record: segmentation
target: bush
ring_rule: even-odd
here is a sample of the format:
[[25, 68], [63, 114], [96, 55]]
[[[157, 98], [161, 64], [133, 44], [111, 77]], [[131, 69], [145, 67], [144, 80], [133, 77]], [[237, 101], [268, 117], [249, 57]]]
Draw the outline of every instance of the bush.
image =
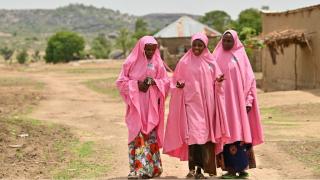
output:
[[41, 58], [40, 52], [41, 51], [37, 50], [33, 53], [35, 54], [32, 54], [32, 60], [30, 61], [35, 62], [36, 62], [42, 59]]
[[9, 48], [6, 46], [2, 48], [0, 48], [0, 53], [4, 58], [6, 61], [11, 59], [12, 55], [14, 54], [14, 50]]
[[28, 59], [28, 54], [26, 50], [23, 50], [17, 54], [17, 57], [16, 57], [20, 65], [21, 64], [25, 64]]
[[93, 40], [92, 45], [91, 52], [94, 57], [98, 59], [106, 59], [108, 58], [111, 51], [111, 45], [110, 41], [106, 38], [104, 34], [100, 34]]
[[47, 44], [45, 59], [47, 63], [70, 62], [69, 61], [80, 59], [78, 58], [81, 57], [81, 53], [84, 49], [85, 47], [85, 43], [84, 38], [78, 35], [77, 33], [73, 32], [65, 31], [61, 31], [50, 37]]

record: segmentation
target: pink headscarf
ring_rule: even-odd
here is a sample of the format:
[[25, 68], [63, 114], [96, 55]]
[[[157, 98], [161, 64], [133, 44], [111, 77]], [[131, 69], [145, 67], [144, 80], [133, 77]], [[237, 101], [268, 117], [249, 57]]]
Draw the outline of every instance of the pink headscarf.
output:
[[[130, 54], [124, 63], [122, 70], [116, 83], [122, 97], [127, 105], [126, 122], [128, 129], [128, 139], [129, 143], [141, 132], [148, 135], [152, 130], [156, 128], [158, 137], [159, 146], [162, 148], [164, 124], [164, 103], [168, 88], [169, 82], [165, 68], [161, 59], [159, 49], [157, 48], [151, 60], [147, 60], [144, 50], [145, 44], [157, 44], [157, 41], [151, 36], [144, 36], [139, 40]], [[138, 80], [142, 81], [147, 77], [151, 77], [155, 80], [156, 84], [155, 86], [150, 86], [148, 91], [145, 93], [139, 91], [138, 84]]]
[[[166, 129], [163, 153], [179, 158], [182, 160], [188, 160], [188, 145], [195, 144], [204, 144], [209, 141], [218, 144], [217, 147], [216, 153], [221, 152], [223, 145], [227, 140], [229, 135], [224, 108], [224, 98], [222, 84], [217, 82], [215, 78], [220, 77], [221, 73], [218, 66], [207, 48], [205, 48], [200, 56], [195, 56], [191, 49], [181, 58], [175, 70], [171, 86], [172, 94], [170, 102], [170, 107]], [[198, 33], [191, 37], [192, 42], [197, 39], [201, 40], [207, 47], [208, 43], [208, 38], [203, 33]], [[185, 87], [181, 89], [175, 87], [177, 81], [185, 82]]]
[[[239, 128], [237, 131], [243, 131], [243, 137], [239, 137], [235, 135], [230, 131], [231, 135], [231, 139], [235, 140], [239, 140], [256, 145], [263, 143], [263, 133], [262, 126], [260, 120], [260, 112], [258, 106], [255, 77], [248, 58], [243, 45], [239, 39], [236, 31], [232, 30], [227, 30], [224, 34], [229, 32], [233, 37], [234, 41], [234, 45], [232, 49], [228, 51], [224, 50], [222, 46], [222, 39], [220, 40], [213, 53], [214, 58], [216, 59], [218, 64], [221, 69], [228, 69], [228, 64], [223, 62], [229, 61], [230, 53], [236, 58], [236, 64], [240, 72], [240, 77], [236, 77], [240, 80], [237, 82], [242, 82], [241, 85], [232, 85], [233, 82], [228, 82], [226, 79], [225, 83], [230, 83], [230, 86], [234, 86], [234, 89], [237, 90], [240, 96], [239, 99], [240, 105], [233, 106], [239, 109], [241, 116], [241, 121], [242, 127], [236, 127]], [[252, 107], [249, 113], [246, 112], [246, 106], [250, 106]], [[226, 104], [229, 108], [233, 102], [226, 102]], [[233, 117], [227, 120], [232, 122]], [[242, 88], [236, 88], [240, 86]]]

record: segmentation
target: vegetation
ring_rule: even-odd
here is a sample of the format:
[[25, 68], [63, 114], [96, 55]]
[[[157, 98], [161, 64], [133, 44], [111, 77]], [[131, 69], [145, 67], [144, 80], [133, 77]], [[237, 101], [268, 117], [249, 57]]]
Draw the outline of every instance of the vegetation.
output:
[[19, 64], [25, 64], [27, 62], [29, 54], [28, 56], [28, 54], [26, 50], [25, 49], [23, 50], [17, 54], [17, 57], [16, 57]]
[[134, 32], [133, 36], [135, 39], [139, 39], [144, 36], [146, 35], [150, 35], [150, 33], [148, 29], [148, 25], [142, 18], [138, 18], [135, 24], [135, 34]]
[[84, 38], [77, 34], [77, 33], [69, 31], [61, 31], [52, 36], [48, 41], [45, 58], [46, 62], [49, 63], [67, 62], [80, 59], [81, 53], [84, 50], [85, 44]]
[[112, 98], [117, 99], [119, 99], [120, 96], [118, 91], [116, 87], [114, 86], [114, 82], [115, 82], [117, 78], [115, 77], [109, 77], [111, 78], [103, 79], [98, 79], [90, 80], [83, 83], [89, 88], [99, 93], [105, 94]]
[[111, 45], [112, 47], [110, 40], [107, 39], [105, 35], [106, 34], [99, 34], [93, 41], [91, 47], [91, 52], [94, 57], [98, 59], [106, 59], [108, 58], [111, 51]]
[[118, 38], [116, 40], [116, 44], [122, 51], [124, 55], [128, 55], [127, 54], [132, 47], [134, 46], [135, 40], [136, 39], [132, 38], [132, 33], [127, 30], [128, 29], [122, 28], [119, 32]]
[[8, 59], [9, 61], [14, 53], [14, 50], [9, 48], [6, 46], [2, 48], [0, 48], [0, 54], [3, 56], [4, 60], [8, 61]]
[[231, 16], [224, 11], [216, 10], [217, 11], [212, 11], [205, 13], [205, 16], [201, 17], [200, 20], [202, 23], [207, 24], [207, 25], [212, 27], [218, 31], [221, 32], [223, 32], [228, 29], [231, 24], [232, 21]]
[[30, 61], [34, 62], [36, 62], [42, 59], [41, 58], [40, 52], [41, 51], [37, 50], [32, 54], [32, 58], [31, 56], [32, 60]]

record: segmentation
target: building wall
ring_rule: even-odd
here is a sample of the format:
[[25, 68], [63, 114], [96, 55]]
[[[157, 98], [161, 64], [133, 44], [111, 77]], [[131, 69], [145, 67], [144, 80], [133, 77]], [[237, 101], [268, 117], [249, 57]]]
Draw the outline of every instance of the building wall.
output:
[[184, 48], [186, 45], [186, 47], [190, 47], [190, 38], [159, 38], [157, 40], [161, 46], [168, 48], [169, 53], [172, 54], [178, 54], [178, 48]]
[[[179, 52], [178, 47], [182, 48], [186, 47], [188, 50], [191, 46], [191, 39], [190, 37], [186, 37], [184, 38], [157, 38], [157, 40], [162, 47], [168, 48], [170, 54], [178, 54]], [[209, 43], [211, 46], [210, 42], [214, 42], [213, 43], [214, 46], [218, 41], [218, 37], [209, 37]]]
[[261, 49], [253, 49], [253, 53], [252, 57], [249, 57], [250, 63], [254, 72], [262, 72], [262, 53]]
[[[312, 33], [312, 51], [311, 53], [307, 47], [300, 47], [298, 44], [295, 52], [295, 45], [293, 44], [284, 49], [283, 55], [279, 50], [279, 55], [277, 55], [277, 63], [273, 65], [268, 46], [264, 48], [262, 53], [262, 57], [263, 85], [263, 89], [267, 91], [282, 90], [305, 89], [316, 88], [320, 88], [320, 15], [320, 5], [315, 7], [302, 9], [298, 11], [283, 13], [266, 13], [262, 14], [262, 18], [263, 34], [267, 34], [274, 31], [289, 29], [306, 30], [304, 31]], [[296, 59], [296, 65], [294, 64]], [[295, 72], [295, 66], [297, 69]]]

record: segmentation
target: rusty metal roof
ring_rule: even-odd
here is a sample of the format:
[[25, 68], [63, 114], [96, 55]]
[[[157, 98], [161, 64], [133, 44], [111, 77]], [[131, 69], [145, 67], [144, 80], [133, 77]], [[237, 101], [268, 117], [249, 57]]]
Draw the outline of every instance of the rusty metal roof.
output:
[[212, 36], [212, 37], [221, 35], [221, 33], [211, 28], [206, 25], [199, 22], [187, 16], [182, 16], [182, 17], [167, 26], [154, 35], [154, 37], [159, 38], [167, 38], [186, 37], [190, 37], [194, 34], [200, 32], [205, 32], [207, 36]]

